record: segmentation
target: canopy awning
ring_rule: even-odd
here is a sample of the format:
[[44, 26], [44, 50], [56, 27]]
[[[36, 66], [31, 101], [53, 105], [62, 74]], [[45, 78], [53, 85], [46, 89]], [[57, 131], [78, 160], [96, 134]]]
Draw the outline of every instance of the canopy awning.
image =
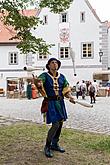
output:
[[7, 78], [7, 80], [12, 81], [18, 82], [19, 80], [23, 79], [25, 81], [29, 79], [31, 79], [34, 77], [30, 76], [26, 76], [24, 77], [11, 77]]
[[110, 70], [104, 70], [102, 71], [98, 71], [93, 73], [93, 79], [99, 80], [103, 80], [106, 81], [110, 80]]

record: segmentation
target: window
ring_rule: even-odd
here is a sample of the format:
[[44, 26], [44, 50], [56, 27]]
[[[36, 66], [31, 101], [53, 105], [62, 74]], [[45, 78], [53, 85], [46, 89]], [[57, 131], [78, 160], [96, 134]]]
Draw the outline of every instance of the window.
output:
[[33, 57], [31, 53], [28, 53], [26, 56], [26, 65], [31, 66], [32, 66], [33, 62]]
[[80, 22], [85, 22], [85, 12], [80, 12]]
[[60, 22], [68, 22], [67, 17], [67, 13], [63, 13], [61, 14], [61, 18]]
[[46, 15], [43, 16], [43, 21], [44, 25], [48, 24], [48, 16]]
[[48, 57], [48, 55], [46, 54], [39, 53], [39, 57], [37, 58], [44, 60], [42, 59], [47, 59]]
[[82, 43], [82, 58], [93, 58], [93, 43]]
[[9, 64], [12, 65], [17, 65], [18, 63], [18, 53], [16, 52], [9, 52]]
[[68, 47], [60, 47], [60, 57], [61, 59], [68, 58], [69, 58], [69, 56], [70, 48]]

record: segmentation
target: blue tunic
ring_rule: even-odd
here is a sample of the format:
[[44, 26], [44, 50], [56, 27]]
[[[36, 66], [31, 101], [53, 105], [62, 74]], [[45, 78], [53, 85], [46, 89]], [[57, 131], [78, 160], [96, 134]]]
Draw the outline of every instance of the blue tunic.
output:
[[[55, 95], [63, 96], [66, 92], [70, 91], [69, 83], [67, 81], [64, 75], [59, 73], [58, 72], [58, 76], [54, 77], [50, 74], [46, 72], [42, 73], [39, 77], [42, 81], [43, 82], [43, 86], [42, 90], [44, 91], [43, 94], [43, 96], [49, 98], [47, 97], [57, 96]], [[67, 119], [67, 115], [65, 106], [64, 99], [60, 99], [62, 100], [49, 100], [48, 103], [48, 110], [46, 114], [46, 118], [47, 120], [46, 119], [47, 124], [54, 123], [61, 120], [65, 121]]]

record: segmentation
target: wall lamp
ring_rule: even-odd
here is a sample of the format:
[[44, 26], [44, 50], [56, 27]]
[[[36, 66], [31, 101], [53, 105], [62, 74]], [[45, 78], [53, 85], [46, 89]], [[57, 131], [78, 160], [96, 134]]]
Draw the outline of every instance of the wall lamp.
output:
[[99, 54], [99, 58], [100, 56], [99, 61], [100, 62], [102, 62], [103, 51], [100, 49]]

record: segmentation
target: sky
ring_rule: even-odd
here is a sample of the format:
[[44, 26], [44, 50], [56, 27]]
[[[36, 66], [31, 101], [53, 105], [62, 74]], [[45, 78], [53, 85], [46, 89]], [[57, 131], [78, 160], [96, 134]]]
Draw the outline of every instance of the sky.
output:
[[99, 17], [101, 21], [106, 21], [106, 20], [110, 21], [110, 0], [88, 0], [92, 6], [94, 10], [95, 8], [96, 12]]
[[95, 9], [97, 14], [101, 21], [106, 21], [106, 20], [110, 21], [110, 0], [88, 0], [92, 6], [93, 8], [94, 9]]

